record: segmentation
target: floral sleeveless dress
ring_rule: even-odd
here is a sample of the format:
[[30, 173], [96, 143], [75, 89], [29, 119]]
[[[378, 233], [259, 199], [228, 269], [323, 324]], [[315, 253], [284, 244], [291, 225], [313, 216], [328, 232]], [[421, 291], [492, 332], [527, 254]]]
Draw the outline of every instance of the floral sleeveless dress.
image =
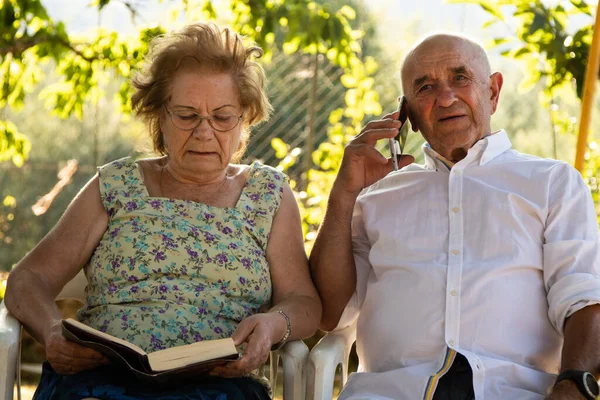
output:
[[[242, 319], [269, 305], [271, 300], [271, 281], [266, 251], [273, 218], [279, 207], [287, 177], [273, 168], [255, 162], [251, 167], [248, 179], [236, 206], [229, 208], [212, 207], [197, 202], [150, 197], [137, 164], [131, 158], [123, 158], [99, 168], [101, 198], [109, 216], [108, 228], [85, 268], [87, 278], [86, 303], [78, 312], [78, 319], [88, 325], [135, 344], [148, 352], [198, 341], [229, 337]], [[89, 397], [126, 400], [143, 399], [179, 400], [192, 398], [202, 400], [268, 400], [271, 394], [265, 378], [257, 376], [230, 379], [202, 376], [192, 382], [165, 386], [157, 386], [139, 382], [109, 366], [70, 375], [59, 375], [45, 362], [41, 379], [34, 396], [35, 400], [72, 400]]]
[[281, 200], [286, 176], [273, 168], [256, 162], [251, 167], [248, 179], [236, 206], [229, 208], [214, 207], [196, 202], [149, 196], [138, 166], [131, 158], [124, 158], [99, 168], [101, 198], [109, 216], [108, 228], [84, 270], [89, 283], [86, 289], [86, 304], [78, 313], [78, 319], [88, 325], [138, 345], [148, 352], [199, 341], [230, 337], [241, 320], [269, 305], [271, 298], [271, 281], [266, 252], [272, 222]]

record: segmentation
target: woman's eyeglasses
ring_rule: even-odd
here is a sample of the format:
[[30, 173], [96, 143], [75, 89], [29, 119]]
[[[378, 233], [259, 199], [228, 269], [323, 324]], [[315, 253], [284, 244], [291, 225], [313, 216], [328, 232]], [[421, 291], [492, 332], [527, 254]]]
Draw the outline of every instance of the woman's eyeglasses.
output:
[[243, 118], [243, 114], [238, 116], [236, 115], [223, 112], [219, 112], [206, 117], [201, 116], [201, 115], [193, 110], [171, 110], [165, 105], [166, 111], [175, 127], [182, 130], [194, 130], [201, 124], [202, 120], [206, 119], [211, 127], [215, 130], [221, 132], [225, 132], [235, 128]]

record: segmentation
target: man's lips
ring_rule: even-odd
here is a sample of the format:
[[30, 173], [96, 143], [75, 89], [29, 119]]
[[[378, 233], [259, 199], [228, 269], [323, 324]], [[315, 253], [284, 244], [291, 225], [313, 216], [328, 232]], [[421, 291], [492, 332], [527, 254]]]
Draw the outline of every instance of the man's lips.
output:
[[459, 114], [455, 115], [445, 116], [438, 119], [438, 122], [444, 122], [451, 121], [467, 116], [463, 114]]
[[214, 155], [218, 154], [216, 152], [204, 151], [199, 151], [189, 150], [188, 152], [193, 154], [196, 155]]

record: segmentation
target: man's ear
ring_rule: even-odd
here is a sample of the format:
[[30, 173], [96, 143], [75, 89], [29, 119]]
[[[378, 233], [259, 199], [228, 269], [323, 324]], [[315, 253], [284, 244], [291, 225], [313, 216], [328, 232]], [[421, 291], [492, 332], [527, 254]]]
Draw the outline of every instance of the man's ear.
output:
[[490, 99], [492, 108], [491, 112], [492, 116], [496, 111], [499, 99], [500, 93], [503, 83], [503, 75], [499, 72], [495, 72], [497, 73], [492, 74], [490, 78]]

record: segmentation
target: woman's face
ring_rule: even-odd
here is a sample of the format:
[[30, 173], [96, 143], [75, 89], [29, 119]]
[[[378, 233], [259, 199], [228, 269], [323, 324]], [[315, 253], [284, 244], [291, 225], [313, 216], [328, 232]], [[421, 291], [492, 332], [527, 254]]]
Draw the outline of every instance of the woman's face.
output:
[[172, 82], [170, 99], [165, 106], [161, 127], [170, 165], [184, 176], [193, 177], [199, 174], [208, 175], [219, 175], [228, 165], [233, 155], [238, 148], [243, 124], [240, 120], [235, 127], [225, 132], [214, 129], [206, 118], [194, 129], [190, 130], [182, 129], [188, 122], [197, 118], [196, 113], [203, 117], [213, 117], [212, 125], [219, 127], [225, 121], [237, 121], [242, 114], [237, 88], [232, 77], [226, 73], [208, 72], [204, 69], [185, 68], [177, 72]]

